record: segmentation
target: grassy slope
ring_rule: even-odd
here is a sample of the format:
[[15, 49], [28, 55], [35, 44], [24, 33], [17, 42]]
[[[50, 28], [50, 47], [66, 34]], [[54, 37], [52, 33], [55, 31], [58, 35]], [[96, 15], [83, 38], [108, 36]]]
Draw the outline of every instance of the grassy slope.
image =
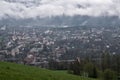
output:
[[85, 78], [69, 74], [66, 73], [62, 71], [53, 71], [39, 68], [27, 66], [16, 64], [12, 63], [0, 62], [0, 80], [95, 80], [93, 79]]

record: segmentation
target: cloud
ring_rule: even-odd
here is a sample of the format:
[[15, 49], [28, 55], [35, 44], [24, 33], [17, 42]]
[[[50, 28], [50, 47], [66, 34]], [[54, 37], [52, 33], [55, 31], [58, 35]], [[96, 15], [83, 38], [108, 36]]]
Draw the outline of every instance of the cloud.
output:
[[18, 19], [22, 18], [20, 19], [31, 18], [38, 18], [38, 17], [40, 18], [56, 16], [66, 15], [67, 16], [81, 15], [94, 16], [119, 16], [120, 18], [120, 1], [118, 0], [1, 0], [0, 3], [0, 19], [5, 18], [11, 17], [14, 18]]

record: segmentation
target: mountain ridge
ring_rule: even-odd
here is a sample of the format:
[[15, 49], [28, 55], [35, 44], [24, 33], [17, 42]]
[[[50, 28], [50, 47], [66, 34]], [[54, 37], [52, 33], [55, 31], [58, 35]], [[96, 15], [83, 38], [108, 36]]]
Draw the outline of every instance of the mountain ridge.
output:
[[5, 25], [10, 26], [44, 26], [42, 25], [47, 26], [56, 26], [54, 27], [61, 26], [84, 26], [99, 27], [107, 27], [111, 26], [113, 27], [118, 26], [120, 25], [119, 21], [120, 23], [120, 21], [119, 17], [115, 16], [109, 17], [104, 16], [98, 17], [80, 16], [76, 16], [72, 17], [66, 16], [58, 16], [54, 17], [50, 17], [42, 18], [31, 19], [33, 18], [25, 19], [19, 19], [9, 18], [0, 20], [0, 24], [1, 26]]

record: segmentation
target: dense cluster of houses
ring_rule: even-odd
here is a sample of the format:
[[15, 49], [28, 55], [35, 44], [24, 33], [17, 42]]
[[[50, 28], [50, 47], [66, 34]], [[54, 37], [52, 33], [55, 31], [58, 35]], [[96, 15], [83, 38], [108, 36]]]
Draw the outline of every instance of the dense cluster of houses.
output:
[[63, 60], [68, 61], [72, 61], [77, 57], [83, 58], [86, 56], [90, 56], [94, 58], [95, 60], [99, 59], [100, 54], [106, 52], [108, 52], [112, 54], [117, 54], [120, 52], [119, 47], [120, 49], [120, 29], [119, 27], [113, 28], [88, 28], [70, 27], [62, 28], [38, 27], [7, 27], [5, 26], [0, 28], [0, 46], [1, 44], [0, 51], [0, 61], [7, 61], [25, 64], [32, 65], [40, 66], [43, 67], [47, 67], [49, 62], [51, 59], [59, 62]]

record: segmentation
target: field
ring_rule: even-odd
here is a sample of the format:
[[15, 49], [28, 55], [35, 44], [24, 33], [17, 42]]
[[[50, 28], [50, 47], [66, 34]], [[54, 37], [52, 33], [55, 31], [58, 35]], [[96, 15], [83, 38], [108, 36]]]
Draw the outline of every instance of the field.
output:
[[82, 77], [69, 74], [67, 72], [63, 71], [55, 71], [44, 69], [33, 67], [23, 65], [12, 63], [4, 62], [0, 62], [0, 80], [96, 80], [94, 79], [93, 79]]

